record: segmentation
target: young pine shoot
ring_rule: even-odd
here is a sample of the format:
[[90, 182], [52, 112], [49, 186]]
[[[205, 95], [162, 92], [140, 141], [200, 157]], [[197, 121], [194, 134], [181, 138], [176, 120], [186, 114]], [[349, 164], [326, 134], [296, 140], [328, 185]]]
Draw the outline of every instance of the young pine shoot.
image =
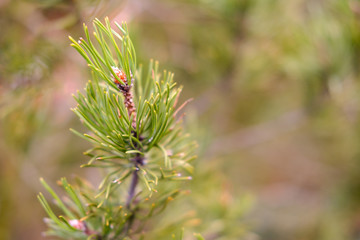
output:
[[[92, 167], [102, 169], [103, 178], [99, 185], [94, 187], [85, 180], [78, 178], [73, 186], [64, 177], [59, 183], [67, 196], [60, 198], [55, 192], [42, 178], [41, 182], [52, 197], [57, 208], [54, 212], [41, 192], [38, 197], [49, 217], [45, 219], [48, 227], [46, 234], [66, 239], [147, 239], [151, 234], [151, 218], [162, 212], [171, 201], [183, 193], [181, 182], [191, 179], [193, 168], [190, 162], [195, 158], [194, 151], [196, 145], [184, 131], [179, 111], [187, 104], [177, 104], [181, 90], [173, 80], [173, 74], [166, 71], [160, 72], [158, 63], [151, 60], [146, 71], [137, 66], [135, 49], [129, 36], [127, 24], [116, 24], [116, 29], [111, 29], [109, 21], [106, 17], [104, 25], [97, 18], [93, 22], [94, 33], [90, 34], [88, 27], [84, 25], [85, 37], [77, 41], [70, 37], [73, 46], [86, 61], [92, 73], [92, 79], [86, 84], [85, 91], [76, 93], [77, 106], [72, 110], [78, 116], [89, 132], [83, 134], [71, 128], [72, 132], [91, 143], [93, 147], [84, 153], [91, 158], [88, 162], [80, 167]], [[61, 216], [54, 213], [61, 211]]]

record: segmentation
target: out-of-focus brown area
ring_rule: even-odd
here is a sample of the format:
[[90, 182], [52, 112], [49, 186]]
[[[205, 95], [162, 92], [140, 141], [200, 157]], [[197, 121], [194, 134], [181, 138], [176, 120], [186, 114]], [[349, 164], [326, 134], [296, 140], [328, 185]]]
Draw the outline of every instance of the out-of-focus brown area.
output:
[[137, 50], [139, 62], [146, 65], [151, 57], [159, 60], [162, 67], [175, 72], [175, 80], [184, 87], [183, 100], [194, 96], [187, 118], [194, 136], [199, 139], [200, 153], [196, 165], [201, 176], [193, 190], [209, 189], [212, 195], [206, 196], [193, 192], [194, 201], [200, 204], [211, 200], [220, 202], [212, 208], [198, 209], [204, 213], [197, 224], [208, 222], [211, 228], [218, 228], [223, 233], [206, 239], [230, 239], [238, 220], [235, 209], [242, 204], [242, 195], [250, 193], [256, 200], [249, 213], [242, 215], [240, 221], [249, 225], [247, 239], [316, 240], [358, 239], [360, 235], [360, 130], [359, 126], [360, 88], [360, 1], [315, 0], [274, 1], [250, 0], [125, 1], [67, 0], [2, 0], [0, 4], [0, 216], [0, 239], [41, 239], [45, 226], [41, 219], [46, 216], [35, 196], [42, 189], [38, 180], [41, 176], [53, 183], [62, 176], [82, 175], [93, 181], [97, 180], [97, 172], [78, 168], [85, 160], [81, 153], [90, 145], [68, 132], [69, 127], [79, 129], [83, 128], [70, 109], [75, 103], [71, 94], [82, 88], [89, 77], [84, 61], [69, 45], [68, 34], [76, 38], [82, 35], [82, 22], [90, 24], [94, 17], [102, 19], [106, 16], [118, 22], [127, 21]]

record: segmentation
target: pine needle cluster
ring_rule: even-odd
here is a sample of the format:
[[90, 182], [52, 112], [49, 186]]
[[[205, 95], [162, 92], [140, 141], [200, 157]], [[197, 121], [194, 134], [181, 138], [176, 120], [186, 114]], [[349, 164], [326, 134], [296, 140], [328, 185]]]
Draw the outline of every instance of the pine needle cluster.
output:
[[[66, 239], [141, 239], [152, 233], [147, 224], [153, 216], [162, 212], [171, 201], [183, 193], [181, 182], [191, 179], [193, 168], [191, 162], [195, 157], [194, 152], [196, 145], [184, 131], [181, 116], [177, 116], [186, 103], [179, 105], [178, 100], [182, 89], [173, 80], [173, 74], [166, 71], [160, 72], [158, 63], [151, 60], [146, 70], [137, 66], [135, 49], [129, 36], [127, 24], [116, 24], [116, 30], [111, 28], [109, 20], [106, 18], [104, 24], [95, 18], [93, 24], [94, 31], [91, 37], [88, 28], [84, 24], [85, 39], [81, 38], [77, 41], [70, 37], [73, 46], [86, 61], [92, 73], [92, 77], [86, 85], [85, 91], [76, 93], [77, 106], [73, 110], [89, 132], [83, 133], [70, 129], [73, 133], [92, 143], [93, 147], [84, 153], [91, 159], [80, 167], [92, 167], [101, 169], [104, 173], [102, 180], [96, 188], [83, 179], [78, 178], [73, 186], [64, 177], [59, 183], [67, 194], [61, 199], [55, 192], [42, 178], [41, 181], [47, 191], [51, 194], [58, 209], [54, 212], [41, 192], [38, 197], [49, 217], [45, 220], [49, 228], [47, 234]], [[63, 213], [59, 217], [55, 212], [59, 210]]]

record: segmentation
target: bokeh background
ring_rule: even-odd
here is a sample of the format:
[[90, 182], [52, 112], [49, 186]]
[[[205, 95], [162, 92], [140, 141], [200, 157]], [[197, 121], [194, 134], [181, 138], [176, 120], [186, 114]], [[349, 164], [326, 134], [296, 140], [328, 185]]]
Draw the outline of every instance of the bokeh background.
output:
[[[43, 220], [45, 213], [36, 199], [36, 194], [43, 189], [38, 182], [41, 175], [51, 184], [63, 176], [70, 179], [75, 173], [96, 182], [97, 173], [78, 168], [86, 159], [82, 154], [90, 145], [70, 133], [69, 128], [82, 129], [81, 124], [70, 110], [75, 104], [71, 94], [82, 88], [89, 77], [84, 61], [69, 45], [68, 34], [76, 38], [82, 35], [82, 22], [89, 23], [96, 17], [102, 20], [106, 15], [112, 20], [128, 22], [140, 63], [147, 64], [150, 57], [159, 60], [162, 67], [175, 72], [175, 80], [184, 86], [183, 100], [193, 96], [194, 100], [188, 109], [187, 122], [192, 134], [199, 142], [199, 157], [196, 161], [197, 173], [191, 186], [192, 194], [181, 200], [189, 211], [184, 223], [186, 229], [202, 232], [206, 239], [325, 240], [360, 239], [360, 2], [356, 0], [184, 0], [113, 1], [83, 0], [0, 0], [0, 239], [46, 239], [40, 234], [46, 229]], [[164, 219], [176, 219], [180, 208], [170, 207]]]

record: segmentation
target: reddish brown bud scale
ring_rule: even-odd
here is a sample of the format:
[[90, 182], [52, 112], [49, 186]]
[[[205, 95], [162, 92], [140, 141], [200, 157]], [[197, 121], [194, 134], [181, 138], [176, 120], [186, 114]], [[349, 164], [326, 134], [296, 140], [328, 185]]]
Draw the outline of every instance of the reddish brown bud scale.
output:
[[[126, 74], [124, 73], [125, 72], [115, 67], [113, 67], [113, 70], [117, 77], [123, 81], [125, 83], [127, 81]], [[116, 79], [116, 78], [115, 76], [114, 79], [114, 83], [119, 84], [121, 83]]]

